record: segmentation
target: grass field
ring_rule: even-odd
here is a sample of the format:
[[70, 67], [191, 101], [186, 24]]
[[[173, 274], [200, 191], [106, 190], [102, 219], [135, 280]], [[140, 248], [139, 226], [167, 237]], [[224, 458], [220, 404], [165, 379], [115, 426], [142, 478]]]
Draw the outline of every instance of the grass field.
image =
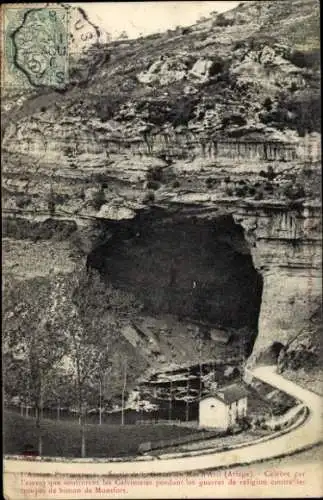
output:
[[[197, 429], [181, 427], [176, 425], [146, 424], [142, 425], [126, 425], [122, 427], [114, 425], [87, 425], [86, 430], [86, 445], [88, 457], [114, 457], [133, 456], [138, 454], [138, 447], [140, 443], [149, 441], [153, 442], [165, 439], [172, 439], [201, 432]], [[81, 457], [81, 440], [80, 427], [77, 423], [65, 422], [57, 422], [45, 419], [42, 422], [43, 450], [43, 456]], [[3, 428], [4, 440], [4, 454], [22, 454], [26, 445], [31, 445], [37, 450], [37, 433], [34, 419], [23, 417], [13, 412], [5, 411]]]

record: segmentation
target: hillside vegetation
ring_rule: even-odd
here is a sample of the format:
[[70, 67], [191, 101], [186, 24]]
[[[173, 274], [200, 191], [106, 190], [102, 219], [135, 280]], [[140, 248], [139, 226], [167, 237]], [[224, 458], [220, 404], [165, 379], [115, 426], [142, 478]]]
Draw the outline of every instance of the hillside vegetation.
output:
[[[132, 40], [120, 40], [94, 49], [107, 53], [106, 59], [86, 82], [69, 84], [62, 93], [55, 92], [31, 97], [20, 106], [13, 106], [6, 118], [12, 122], [24, 116], [39, 113], [41, 121], [54, 114], [57, 120], [63, 120], [81, 113], [83, 123], [95, 119], [97, 129], [100, 123], [109, 124], [117, 135], [122, 132], [126, 135], [133, 136], [167, 125], [173, 127], [180, 126], [208, 130], [213, 133], [230, 135], [234, 129], [236, 135], [244, 136], [261, 126], [295, 130], [300, 134], [320, 130], [319, 102], [319, 71], [320, 56], [319, 33], [319, 3], [315, 0], [289, 0], [285, 1], [244, 2], [231, 11], [221, 14], [214, 14], [190, 27], [177, 29]], [[10, 102], [5, 105], [10, 108]]]

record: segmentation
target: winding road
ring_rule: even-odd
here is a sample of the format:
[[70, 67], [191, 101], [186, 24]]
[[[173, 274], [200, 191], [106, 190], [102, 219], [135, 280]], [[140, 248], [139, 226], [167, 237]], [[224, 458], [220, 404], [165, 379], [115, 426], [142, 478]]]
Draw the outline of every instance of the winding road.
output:
[[129, 462], [95, 460], [88, 459], [68, 461], [61, 461], [40, 459], [31, 461], [10, 459], [6, 458], [4, 462], [4, 472], [9, 473], [20, 473], [25, 472], [41, 474], [83, 474], [85, 463], [87, 474], [99, 475], [120, 474], [130, 475], [139, 474], [170, 474], [206, 470], [251, 463], [288, 455], [313, 446], [323, 441], [322, 431], [323, 403], [323, 398], [305, 389], [277, 374], [275, 366], [265, 366], [256, 368], [252, 372], [253, 376], [293, 396], [304, 403], [309, 408], [309, 415], [303, 423], [289, 432], [265, 441], [247, 445], [236, 449], [213, 452], [192, 456], [166, 458], [162, 456], [149, 459], [145, 457]]

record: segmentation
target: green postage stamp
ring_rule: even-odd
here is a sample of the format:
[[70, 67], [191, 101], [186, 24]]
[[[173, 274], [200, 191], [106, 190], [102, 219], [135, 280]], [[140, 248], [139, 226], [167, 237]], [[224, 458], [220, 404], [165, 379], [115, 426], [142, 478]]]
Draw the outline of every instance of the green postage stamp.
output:
[[3, 24], [3, 85], [10, 87], [46, 87], [63, 88], [66, 84], [68, 77], [68, 65], [69, 61], [68, 46], [69, 31], [68, 26], [68, 9], [56, 4], [49, 6], [29, 7], [21, 3], [21, 5], [8, 5], [4, 7]]
[[64, 4], [53, 3], [33, 5], [23, 4], [6, 4], [2, 8], [2, 88], [11, 89], [47, 88], [61, 90], [66, 89], [68, 85], [76, 81], [86, 80], [96, 69], [104, 58], [104, 51], [95, 50], [100, 46], [102, 49], [102, 34], [98, 27], [91, 22], [83, 9]]

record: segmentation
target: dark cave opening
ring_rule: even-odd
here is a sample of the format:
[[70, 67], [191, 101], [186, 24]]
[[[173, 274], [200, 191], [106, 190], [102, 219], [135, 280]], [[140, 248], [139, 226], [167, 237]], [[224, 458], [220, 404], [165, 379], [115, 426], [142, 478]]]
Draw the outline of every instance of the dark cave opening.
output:
[[108, 242], [96, 248], [88, 257], [87, 267], [96, 268], [107, 282], [118, 288], [132, 292], [143, 303], [146, 312], [154, 315], [173, 314], [180, 319], [189, 318], [221, 327], [238, 328], [247, 327], [252, 333], [248, 350], [250, 355], [256, 335], [262, 292], [262, 277], [254, 267], [242, 227], [236, 224], [231, 216], [216, 217], [211, 220], [191, 217], [186, 217], [181, 214], [169, 216], [151, 211], [149, 214], [140, 214], [133, 220], [110, 224], [108, 230], [113, 234]]

